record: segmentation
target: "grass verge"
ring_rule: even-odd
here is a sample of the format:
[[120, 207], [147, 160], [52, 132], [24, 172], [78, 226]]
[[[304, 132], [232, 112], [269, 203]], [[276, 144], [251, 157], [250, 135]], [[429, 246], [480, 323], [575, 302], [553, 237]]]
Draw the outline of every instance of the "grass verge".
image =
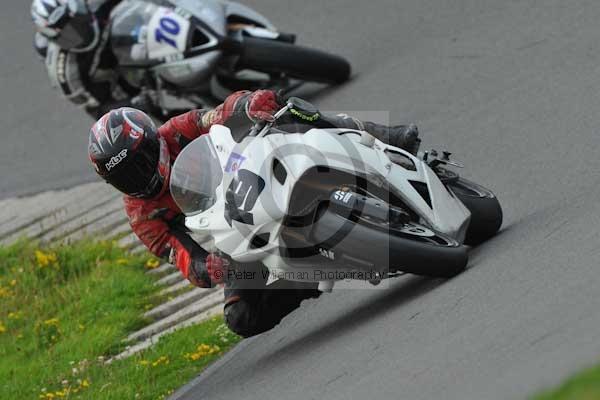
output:
[[141, 315], [156, 302], [153, 278], [144, 273], [146, 265], [152, 266], [157, 264], [145, 256], [131, 256], [111, 242], [94, 242], [84, 241], [70, 245], [39, 249], [25, 242], [6, 247], [0, 247], [0, 399], [151, 399], [164, 398], [173, 390], [182, 385], [239, 340], [223, 323], [222, 318], [218, 317], [196, 326], [180, 330], [160, 340], [156, 346], [127, 359], [106, 364], [104, 360], [124, 349], [123, 339], [130, 332], [146, 324]]
[[600, 364], [598, 366], [588, 369], [575, 375], [557, 388], [537, 395], [532, 398], [532, 400], [596, 400], [600, 399]]

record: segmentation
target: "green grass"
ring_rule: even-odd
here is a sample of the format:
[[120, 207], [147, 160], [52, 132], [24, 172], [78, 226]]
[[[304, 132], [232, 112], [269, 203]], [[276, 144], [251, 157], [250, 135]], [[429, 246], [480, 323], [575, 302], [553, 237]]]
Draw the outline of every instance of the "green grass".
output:
[[533, 397], [532, 400], [600, 400], [600, 365], [596, 366], [579, 373], [565, 382], [559, 387], [553, 390], [545, 392]]
[[32, 245], [22, 242], [8, 247], [0, 248], [0, 399], [53, 399], [60, 398], [77, 399], [155, 399], [165, 397], [169, 392], [183, 384], [240, 339], [223, 325], [222, 317], [216, 318], [199, 325], [181, 330], [163, 339], [153, 348], [127, 359], [106, 364], [104, 360], [124, 349], [123, 339], [132, 331], [146, 324], [140, 315], [157, 302], [152, 278], [144, 273], [148, 257], [130, 255], [110, 242], [85, 242], [39, 250]]

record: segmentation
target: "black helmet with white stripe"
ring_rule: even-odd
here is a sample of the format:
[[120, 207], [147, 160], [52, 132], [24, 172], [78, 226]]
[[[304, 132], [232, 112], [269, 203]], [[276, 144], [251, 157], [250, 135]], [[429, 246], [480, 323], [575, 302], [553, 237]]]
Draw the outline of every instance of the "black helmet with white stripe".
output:
[[86, 52], [95, 49], [100, 40], [100, 29], [99, 24], [94, 14], [90, 9], [87, 0], [33, 0], [31, 7], [31, 13], [33, 20], [38, 32], [43, 35], [63, 49], [75, 52]]

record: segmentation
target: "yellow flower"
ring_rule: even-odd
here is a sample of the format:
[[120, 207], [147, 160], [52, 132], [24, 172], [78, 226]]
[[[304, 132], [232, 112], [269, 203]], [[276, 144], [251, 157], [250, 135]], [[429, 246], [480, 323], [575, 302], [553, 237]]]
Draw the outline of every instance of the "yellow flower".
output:
[[121, 258], [116, 260], [117, 265], [127, 265], [129, 262], [130, 261], [124, 258]]
[[84, 388], [86, 388], [90, 386], [90, 382], [86, 379], [84, 379], [81, 383], [81, 387]]
[[44, 320], [44, 325], [49, 326], [58, 326], [59, 322], [59, 319], [57, 318], [51, 318], [53, 319], [49, 319], [45, 321]]
[[206, 356], [214, 354], [220, 352], [220, 347], [216, 345], [211, 346], [206, 344], [202, 344], [197, 347], [196, 352], [192, 353], [188, 353], [184, 354], [184, 357], [192, 361], [196, 361]]
[[11, 297], [13, 293], [11, 292], [9, 288], [5, 288], [1, 286], [0, 287], [0, 298], [4, 298]]
[[152, 367], [156, 367], [162, 364], [169, 364], [169, 358], [166, 356], [160, 356], [156, 361], [152, 363]]
[[149, 269], [153, 269], [157, 268], [160, 264], [160, 261], [157, 259], [152, 258], [154, 259], [149, 259], [146, 263], [146, 268]]
[[3, 333], [4, 333], [8, 330], [6, 328], [0, 320], [0, 334]]
[[10, 285], [14, 287], [15, 285], [16, 287], [17, 282], [17, 281], [18, 280], [14, 279], [10, 281]]
[[169, 360], [168, 356], [162, 356], [152, 362], [147, 360], [140, 360], [139, 363], [142, 366], [146, 366], [151, 365], [152, 367], [156, 367], [162, 364], [169, 364], [170, 360]]
[[21, 319], [22, 315], [23, 314], [19, 311], [15, 312], [9, 312], [8, 317], [10, 319], [12, 319], [16, 320]]
[[56, 265], [57, 259], [57, 257], [55, 253], [44, 253], [43, 251], [37, 250], [35, 252], [35, 256], [39, 267], [42, 268], [46, 267], [50, 265]]

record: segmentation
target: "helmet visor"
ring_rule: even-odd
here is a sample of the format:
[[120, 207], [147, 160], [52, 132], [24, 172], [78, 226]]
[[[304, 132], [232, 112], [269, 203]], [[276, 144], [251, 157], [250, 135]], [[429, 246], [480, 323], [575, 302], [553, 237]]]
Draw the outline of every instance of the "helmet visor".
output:
[[112, 171], [103, 178], [118, 190], [133, 197], [148, 198], [156, 196], [161, 190], [165, 179], [160, 174], [159, 167], [160, 147], [158, 143], [147, 140], [142, 142], [131, 157], [125, 159]]
[[99, 38], [99, 26], [94, 16], [90, 13], [77, 13], [74, 15], [70, 15], [67, 6], [57, 7], [50, 17], [46, 31], [53, 30], [56, 32], [53, 36], [48, 36], [54, 42], [63, 49], [70, 50], [84, 50], [93, 48], [96, 44]]

